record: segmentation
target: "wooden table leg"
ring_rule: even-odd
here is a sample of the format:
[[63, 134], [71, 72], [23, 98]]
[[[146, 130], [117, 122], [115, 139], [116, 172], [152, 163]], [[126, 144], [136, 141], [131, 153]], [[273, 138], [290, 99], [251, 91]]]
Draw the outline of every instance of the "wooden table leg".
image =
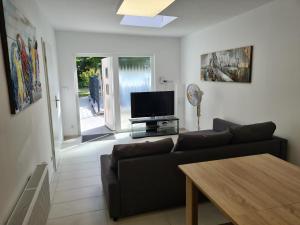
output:
[[190, 178], [186, 177], [186, 225], [197, 225], [198, 223], [198, 191], [197, 189], [194, 185]]

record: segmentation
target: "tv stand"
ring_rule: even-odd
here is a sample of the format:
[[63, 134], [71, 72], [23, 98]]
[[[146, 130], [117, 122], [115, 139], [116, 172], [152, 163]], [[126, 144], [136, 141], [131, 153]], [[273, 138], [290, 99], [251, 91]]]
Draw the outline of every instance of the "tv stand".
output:
[[150, 121], [146, 122], [146, 132], [157, 132], [158, 128], [158, 122], [154, 120], [152, 121]]
[[179, 133], [179, 120], [177, 117], [173, 116], [161, 116], [159, 117], [155, 117], [135, 118], [129, 119], [129, 120], [131, 124], [131, 136], [133, 139], [140, 138], [149, 137], [160, 136], [171, 135], [175, 135]]

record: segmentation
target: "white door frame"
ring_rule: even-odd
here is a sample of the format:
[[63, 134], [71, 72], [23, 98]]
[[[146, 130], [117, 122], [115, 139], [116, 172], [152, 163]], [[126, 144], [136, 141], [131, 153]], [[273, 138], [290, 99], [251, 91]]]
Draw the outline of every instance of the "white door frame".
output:
[[46, 86], [47, 102], [48, 115], [50, 131], [51, 147], [52, 155], [51, 160], [53, 164], [54, 171], [57, 171], [57, 165], [55, 147], [55, 143], [54, 132], [52, 116], [51, 103], [51, 99], [49, 83], [48, 72], [47, 56], [46, 43], [43, 39], [41, 39], [42, 47], [42, 55], [44, 68], [45, 82]]
[[114, 76], [113, 85], [114, 85], [113, 89], [116, 94], [114, 95], [115, 97], [114, 101], [115, 115], [115, 127], [117, 132], [122, 132], [121, 127], [120, 101], [119, 94], [119, 63], [118, 59], [121, 57], [150, 57], [151, 59], [151, 87], [152, 91], [156, 91], [156, 79], [155, 60], [155, 56], [156, 55], [147, 53], [143, 54], [121, 53], [75, 53], [77, 54], [73, 54], [74, 63], [73, 64], [73, 70], [75, 87], [76, 107], [77, 120], [78, 128], [78, 136], [81, 136], [80, 114], [79, 103], [78, 88], [78, 84], [76, 60], [77, 57], [111, 57], [113, 62], [113, 72]]
[[73, 69], [75, 90], [76, 108], [77, 126], [78, 127], [77, 132], [77, 136], [80, 137], [81, 135], [81, 131], [80, 114], [80, 101], [79, 97], [78, 78], [77, 70], [76, 59], [78, 57], [102, 57], [100, 58], [113, 57], [108, 54], [88, 53], [76, 53], [78, 54], [73, 54], [74, 58]]

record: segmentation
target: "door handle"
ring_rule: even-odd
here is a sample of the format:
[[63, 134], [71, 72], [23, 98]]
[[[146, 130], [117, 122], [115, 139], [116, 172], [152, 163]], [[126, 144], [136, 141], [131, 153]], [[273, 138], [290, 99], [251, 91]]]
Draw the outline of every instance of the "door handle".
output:
[[55, 104], [57, 109], [58, 107], [58, 102], [60, 102], [60, 101], [57, 97], [56, 95], [55, 98]]

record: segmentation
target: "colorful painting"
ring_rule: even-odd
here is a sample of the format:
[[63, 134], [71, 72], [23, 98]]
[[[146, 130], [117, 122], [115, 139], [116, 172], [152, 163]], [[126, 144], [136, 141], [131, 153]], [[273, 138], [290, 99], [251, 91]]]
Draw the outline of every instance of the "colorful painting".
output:
[[201, 56], [201, 80], [207, 81], [226, 82], [240, 82], [249, 83], [251, 82], [252, 64], [252, 55], [253, 47], [249, 46], [245, 47], [228, 50], [205, 54]]
[[13, 0], [0, 0], [1, 11], [0, 15], [1, 17], [1, 32], [2, 44], [4, 56], [10, 100], [11, 108], [11, 112], [15, 114], [22, 111], [30, 105], [39, 100], [42, 96], [39, 65], [38, 44], [36, 37], [36, 29], [27, 18], [23, 16], [13, 3]]

